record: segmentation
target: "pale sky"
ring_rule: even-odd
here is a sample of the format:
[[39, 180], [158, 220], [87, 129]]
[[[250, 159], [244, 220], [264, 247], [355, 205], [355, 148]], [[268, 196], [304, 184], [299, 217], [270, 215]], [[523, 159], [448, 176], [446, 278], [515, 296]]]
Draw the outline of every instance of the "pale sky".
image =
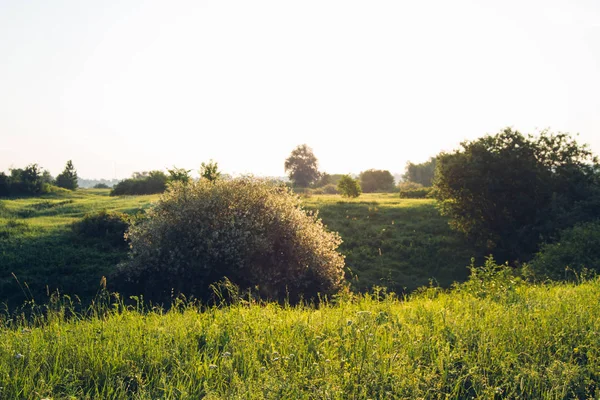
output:
[[600, 1], [508, 0], [353, 1], [349, 0], [256, 1], [40, 0], [0, 0], [0, 171], [36, 162], [56, 176], [71, 158], [81, 178], [125, 178], [133, 172], [177, 166], [197, 170], [201, 162], [214, 159], [225, 172], [277, 176], [284, 175], [284, 160], [297, 144], [307, 143], [320, 161], [320, 170], [332, 173], [356, 173], [371, 168], [402, 172], [407, 161], [421, 162], [443, 150], [452, 150], [461, 142], [510, 126], [526, 133], [545, 128], [580, 134], [579, 139], [600, 154]]

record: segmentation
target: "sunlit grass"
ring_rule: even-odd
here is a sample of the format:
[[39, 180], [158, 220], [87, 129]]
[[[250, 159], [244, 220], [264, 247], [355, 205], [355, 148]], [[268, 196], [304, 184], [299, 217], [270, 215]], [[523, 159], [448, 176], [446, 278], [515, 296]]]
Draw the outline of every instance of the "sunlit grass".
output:
[[178, 307], [166, 313], [107, 305], [95, 307], [95, 316], [64, 318], [70, 307], [54, 305], [46, 318], [39, 317], [32, 322], [3, 318], [0, 333], [0, 398], [137, 398], [141, 399], [256, 398], [324, 399], [413, 398], [433, 399], [498, 398], [554, 399], [561, 398], [599, 398], [597, 383], [600, 376], [600, 281], [596, 280], [578, 285], [520, 286], [494, 297], [478, 297], [469, 292], [442, 293], [431, 290], [407, 302], [388, 296], [355, 296], [324, 305], [317, 309], [305, 306], [287, 307], [271, 304], [240, 303], [232, 306], [199, 309], [193, 306]]

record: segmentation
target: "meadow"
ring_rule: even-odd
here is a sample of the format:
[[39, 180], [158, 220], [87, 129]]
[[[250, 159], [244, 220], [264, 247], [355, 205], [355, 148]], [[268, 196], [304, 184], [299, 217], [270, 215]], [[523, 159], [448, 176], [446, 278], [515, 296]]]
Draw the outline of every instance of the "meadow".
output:
[[[110, 197], [107, 190], [86, 189], [34, 198], [6, 199], [0, 201], [0, 303], [7, 303], [10, 309], [32, 299], [44, 303], [55, 289], [88, 302], [96, 294], [102, 276], [110, 277], [117, 263], [127, 258], [127, 248], [93, 238], [86, 238], [74, 233], [71, 228], [72, 223], [81, 219], [85, 214], [100, 210], [119, 211], [133, 215], [142, 212], [158, 199], [159, 195]], [[409, 292], [432, 281], [436, 285], [447, 287], [454, 282], [466, 279], [468, 272], [467, 266], [476, 252], [460, 235], [450, 230], [446, 218], [440, 216], [432, 200], [400, 199], [397, 194], [364, 194], [357, 199], [349, 200], [336, 195], [321, 195], [302, 198], [305, 209], [317, 211], [329, 229], [339, 232], [344, 241], [339, 250], [346, 256], [347, 277], [354, 291], [368, 291], [374, 286], [383, 286], [398, 293]], [[113, 283], [109, 278], [108, 289]]]
[[498, 282], [475, 281], [449, 292], [431, 288], [403, 299], [383, 293], [343, 296], [316, 307], [308, 305], [290, 306], [241, 300], [232, 305], [205, 307], [181, 304], [167, 311], [145, 309], [142, 305], [125, 307], [121, 302], [101, 291], [94, 306], [84, 314], [72, 315], [69, 300], [57, 298], [33, 319], [15, 317], [0, 319], [0, 399], [122, 399], [239, 399], [402, 399], [491, 399], [498, 398], [545, 399], [598, 398], [600, 394], [600, 279], [577, 284], [528, 285], [509, 279]]
[[80, 190], [76, 192], [0, 201], [0, 288], [5, 310], [0, 312], [0, 399], [405, 399], [573, 399], [600, 398], [600, 278], [581, 279], [574, 283], [528, 283], [515, 276], [512, 270], [487, 260], [482, 267], [466, 268], [475, 252], [460, 236], [451, 231], [431, 200], [402, 199], [392, 194], [363, 195], [352, 200], [326, 194], [303, 198], [304, 208], [317, 211], [327, 226], [341, 234], [351, 290], [319, 302], [293, 305], [263, 302], [250, 295], [228, 293], [225, 285], [216, 290], [216, 302], [202, 304], [178, 299], [167, 308], [149, 305], [140, 297], [125, 298], [111, 291], [111, 282], [102, 281], [127, 254], [126, 246], [78, 236], [70, 227], [87, 213], [109, 209], [134, 215], [144, 212], [159, 196], [109, 197], [107, 190]]

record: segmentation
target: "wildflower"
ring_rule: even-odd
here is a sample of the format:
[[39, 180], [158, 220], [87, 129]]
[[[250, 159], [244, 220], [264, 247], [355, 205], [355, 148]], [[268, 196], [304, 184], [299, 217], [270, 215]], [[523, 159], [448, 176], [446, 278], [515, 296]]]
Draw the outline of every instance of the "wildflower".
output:
[[214, 364], [210, 364], [209, 367], [209, 369], [216, 369], [217, 367], [218, 366]]
[[266, 370], [266, 368], [265, 367], [261, 367], [260, 370], [260, 372], [265, 372]]
[[25, 356], [20, 353], [17, 353], [15, 356], [15, 358], [19, 360], [19, 359], [23, 359], [24, 357]]
[[577, 354], [579, 353], [579, 348], [577, 347], [576, 346], [573, 350], [574, 353]]
[[26, 333], [30, 333], [31, 331], [31, 329], [25, 328], [24, 327], [21, 331], [21, 333], [26, 334]]
[[229, 352], [224, 352], [222, 355], [223, 358], [226, 358], [231, 357], [231, 353]]

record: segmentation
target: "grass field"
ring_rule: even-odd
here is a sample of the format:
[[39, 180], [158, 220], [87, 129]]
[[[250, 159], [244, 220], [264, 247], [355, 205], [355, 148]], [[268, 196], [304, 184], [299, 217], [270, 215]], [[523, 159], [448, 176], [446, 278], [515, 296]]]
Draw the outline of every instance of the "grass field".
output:
[[[73, 222], [79, 220], [87, 213], [104, 209], [120, 211], [133, 214], [148, 207], [159, 196], [108, 197], [109, 190], [82, 190], [66, 195], [50, 195], [39, 198], [5, 199], [0, 201], [0, 302], [6, 302], [11, 305], [21, 304], [31, 296], [44, 302], [47, 298], [46, 293], [59, 288], [62, 292], [89, 298], [97, 292], [99, 279], [112, 271], [116, 263], [126, 256], [126, 249], [114, 247], [102, 242], [86, 239], [73, 234], [70, 227]], [[22, 289], [15, 279], [13, 273], [20, 280]]]
[[521, 285], [509, 281], [446, 293], [432, 289], [409, 300], [399, 300], [395, 297], [354, 295], [316, 308], [305, 306], [287, 307], [274, 304], [240, 303], [236, 305], [199, 310], [193, 306], [182, 306], [165, 313], [107, 304], [106, 297], [86, 316], [65, 318], [70, 306], [52, 304], [46, 316], [31, 321], [0, 318], [0, 398], [13, 399], [100, 399], [238, 399], [413, 399], [545, 399], [600, 398], [600, 280], [593, 280], [579, 285], [559, 284], [544, 286]]
[[[138, 196], [108, 197], [109, 190], [94, 190], [88, 189], [65, 195], [52, 195], [40, 198], [6, 199], [0, 201], [0, 302], [5, 302], [12, 306], [19, 305], [32, 296], [39, 302], [47, 301], [47, 294], [59, 289], [63, 293], [80, 296], [84, 300], [91, 299], [98, 290], [98, 284], [102, 276], [109, 276], [117, 263], [126, 257], [126, 248], [76, 236], [69, 226], [89, 212], [105, 209], [134, 214], [149, 207], [159, 196]], [[449, 229], [446, 219], [439, 215], [432, 200], [418, 200], [400, 199], [396, 194], [364, 194], [358, 199], [348, 200], [336, 195], [315, 196], [303, 199], [305, 208], [318, 211], [328, 228], [340, 233], [344, 241], [340, 249], [346, 256], [346, 264], [350, 271], [348, 275], [355, 290], [366, 291], [375, 286], [385, 286], [397, 292], [429, 284], [431, 278], [442, 286], [449, 286], [454, 280], [465, 280], [470, 257], [476, 253], [460, 236]], [[12, 276], [13, 272], [21, 284]]]

